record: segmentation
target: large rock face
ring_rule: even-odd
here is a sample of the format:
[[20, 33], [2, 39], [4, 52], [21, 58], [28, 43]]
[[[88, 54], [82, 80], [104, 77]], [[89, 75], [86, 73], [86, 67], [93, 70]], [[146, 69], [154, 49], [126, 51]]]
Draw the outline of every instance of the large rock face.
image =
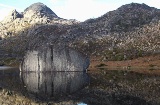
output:
[[89, 59], [87, 57], [80, 53], [72, 49], [68, 48], [64, 46], [48, 46], [46, 47], [40, 47], [40, 48], [36, 50], [30, 51], [27, 52], [21, 65], [20, 69], [25, 72], [28, 71], [35, 71], [39, 72], [48, 71], [86, 71], [89, 65]]

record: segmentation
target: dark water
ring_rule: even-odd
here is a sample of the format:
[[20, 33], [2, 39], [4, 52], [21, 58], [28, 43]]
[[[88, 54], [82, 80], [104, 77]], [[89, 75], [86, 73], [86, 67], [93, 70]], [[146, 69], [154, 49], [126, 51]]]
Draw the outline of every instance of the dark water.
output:
[[47, 98], [52, 97], [60, 98], [64, 96], [67, 96], [68, 94], [72, 94], [78, 91], [79, 90], [83, 89], [85, 87], [89, 84], [89, 78], [87, 74], [83, 72], [47, 72], [39, 73], [33, 72], [29, 72], [27, 73], [21, 73], [21, 75], [20, 75], [25, 86], [28, 91], [29, 92], [33, 93], [38, 97], [44, 99], [47, 97]]
[[[138, 73], [133, 71], [115, 70], [101, 70], [91, 71], [87, 73], [81, 72], [50, 72], [36, 73], [34, 72], [22, 73], [17, 69], [12, 68], [8, 69], [0, 69], [0, 88], [9, 89], [7, 90], [15, 91], [22, 94], [26, 97], [31, 98], [35, 98], [44, 102], [48, 102], [53, 101], [51, 102], [64, 101], [69, 101], [71, 100], [75, 102], [75, 105], [160, 105], [160, 76], [157, 74], [150, 74]], [[77, 104], [81, 102], [83, 104]]]

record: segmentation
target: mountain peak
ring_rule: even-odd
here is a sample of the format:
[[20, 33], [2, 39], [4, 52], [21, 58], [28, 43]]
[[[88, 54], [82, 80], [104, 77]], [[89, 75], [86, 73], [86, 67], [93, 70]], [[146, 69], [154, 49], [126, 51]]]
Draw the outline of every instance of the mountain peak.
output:
[[24, 17], [29, 18], [33, 17], [37, 17], [41, 18], [45, 16], [46, 17], [53, 17], [58, 18], [58, 16], [48, 7], [42, 3], [38, 2], [39, 3], [35, 3], [31, 5], [27, 8], [24, 10]]
[[9, 16], [6, 16], [2, 22], [5, 23], [11, 22], [18, 18], [22, 18], [24, 16], [20, 13], [16, 11], [18, 10], [15, 9], [11, 11], [8, 15]]
[[153, 7], [151, 7], [143, 3], [144, 4], [135, 3], [131, 3], [129, 4], [123, 5], [117, 9], [113, 11], [111, 11], [100, 17], [94, 20], [97, 22], [101, 22], [104, 26], [105, 24], [106, 29], [108, 29], [108, 32], [113, 32], [130, 31], [138, 27], [140, 27], [151, 22], [156, 21], [160, 19], [160, 11], [157, 9]]
[[20, 18], [23, 16], [18, 12], [17, 11], [15, 8], [14, 10], [13, 10], [9, 13], [10, 14], [8, 15], [13, 17], [13, 19]]
[[151, 10], [156, 8], [154, 8], [149, 6], [144, 3], [141, 4], [137, 3], [132, 3], [123, 5], [119, 8], [117, 9], [140, 9]]

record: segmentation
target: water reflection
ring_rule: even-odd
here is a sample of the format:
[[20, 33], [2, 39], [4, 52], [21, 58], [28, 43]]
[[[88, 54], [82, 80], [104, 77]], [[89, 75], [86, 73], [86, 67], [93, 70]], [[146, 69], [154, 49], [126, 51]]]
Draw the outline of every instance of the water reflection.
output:
[[82, 89], [83, 88], [88, 85], [89, 81], [89, 78], [87, 74], [83, 72], [42, 72], [44, 73], [40, 72], [39, 73], [35, 72], [24, 72], [26, 73], [22, 73], [21, 76], [23, 82], [25, 86], [28, 91], [29, 92], [35, 94], [39, 97], [41, 98], [56, 97], [56, 98], [70, 94], [71, 94], [77, 91]]
[[24, 89], [20, 79], [19, 76], [19, 70], [16, 68], [12, 68], [8, 67], [10, 68], [2, 67], [4, 68], [0, 68], [0, 87], [6, 89], [14, 91], [16, 91], [20, 92], [25, 91], [22, 89]]
[[[87, 74], [82, 72], [48, 72], [40, 73], [30, 72], [21, 74], [19, 79], [19, 70], [10, 69], [8, 70], [0, 70], [0, 88], [0, 94], [3, 89], [7, 89], [14, 93], [14, 91], [21, 93], [28, 99], [35, 99], [38, 97], [39, 103], [41, 105], [42, 102], [46, 103], [53, 103], [49, 105], [108, 105], [160, 105], [160, 74], [158, 73], [160, 70], [153, 70], [150, 72], [146, 72], [147, 70], [144, 72], [140, 70], [133, 71], [129, 70], [103, 70], [89, 71], [88, 73], [90, 77], [90, 85], [83, 89], [88, 83], [89, 79]], [[40, 100], [48, 97], [56, 97], [49, 100]], [[15, 97], [17, 101], [17, 93], [15, 96], [14, 94], [10, 97]], [[6, 93], [4, 93], [4, 97], [7, 97]], [[2, 99], [3, 95], [1, 95], [0, 99]], [[10, 98], [7, 99], [10, 101]], [[55, 100], [55, 98], [59, 98]], [[36, 103], [38, 103], [37, 101], [36, 99]], [[30, 94], [26, 93], [29, 92]], [[1, 100], [0, 104], [1, 105]], [[8, 104], [11, 105], [13, 104]]]

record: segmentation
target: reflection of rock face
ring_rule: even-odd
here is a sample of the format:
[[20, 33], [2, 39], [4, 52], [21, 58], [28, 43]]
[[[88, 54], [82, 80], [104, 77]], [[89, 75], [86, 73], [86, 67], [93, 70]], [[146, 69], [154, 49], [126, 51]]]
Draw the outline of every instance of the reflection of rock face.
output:
[[55, 97], [53, 96], [59, 97], [63, 95], [70, 94], [75, 92], [83, 88], [89, 83], [89, 79], [87, 74], [83, 72], [51, 72], [39, 73], [33, 72], [29, 72], [27, 73], [22, 73], [22, 77], [24, 84], [29, 92], [34, 93], [41, 97]]
[[86, 71], [89, 65], [89, 59], [85, 56], [78, 52], [72, 49], [65, 47], [60, 47], [62, 46], [57, 47], [53, 47], [52, 46], [48, 47], [40, 48], [39, 50], [29, 51], [27, 52], [21, 65], [21, 69], [24, 71], [45, 71], [49, 70], [54, 71]]

